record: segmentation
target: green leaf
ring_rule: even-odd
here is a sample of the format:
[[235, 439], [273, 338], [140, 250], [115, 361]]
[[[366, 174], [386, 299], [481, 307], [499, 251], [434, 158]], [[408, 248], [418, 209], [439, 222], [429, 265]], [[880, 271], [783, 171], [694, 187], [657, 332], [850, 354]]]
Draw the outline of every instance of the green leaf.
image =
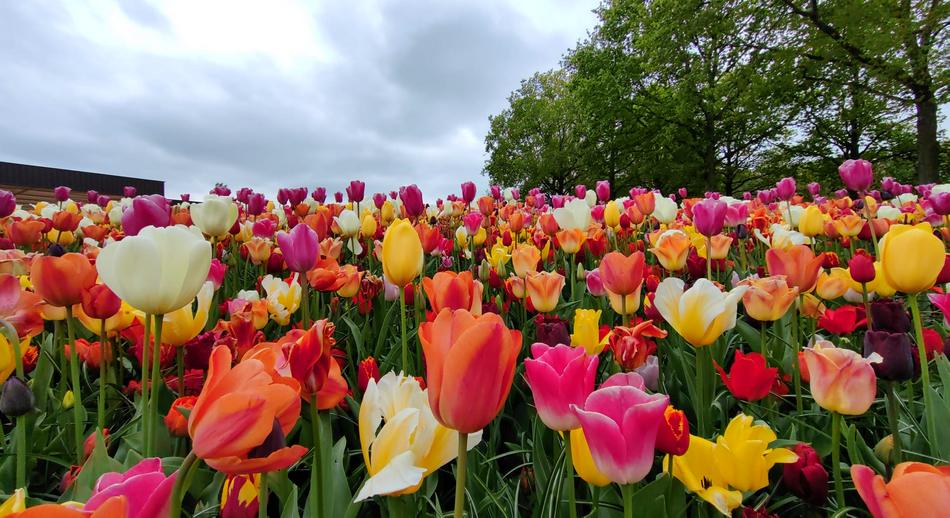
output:
[[122, 464], [109, 456], [102, 433], [97, 430], [95, 444], [92, 453], [84, 464], [71, 489], [64, 494], [60, 501], [76, 501], [85, 502], [91, 495], [94, 484], [101, 475], [110, 472], [121, 472], [123, 468]]

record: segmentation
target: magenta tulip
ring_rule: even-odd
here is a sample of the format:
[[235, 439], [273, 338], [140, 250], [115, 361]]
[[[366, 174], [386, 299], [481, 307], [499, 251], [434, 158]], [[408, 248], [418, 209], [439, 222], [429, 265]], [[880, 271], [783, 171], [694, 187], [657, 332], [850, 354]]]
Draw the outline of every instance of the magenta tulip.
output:
[[54, 195], [55, 199], [59, 202], [64, 202], [68, 200], [70, 195], [71, 189], [66, 186], [59, 186], [54, 189]]
[[787, 177], [780, 180], [776, 183], [775, 192], [779, 200], [787, 201], [791, 200], [795, 195], [797, 188], [794, 178]]
[[641, 481], [649, 472], [653, 463], [657, 432], [669, 402], [669, 397], [661, 394], [650, 395], [635, 386], [615, 386], [598, 389], [589, 395], [582, 408], [576, 405], [572, 406], [579, 419], [590, 448], [592, 457], [597, 468], [611, 481], [620, 484], [632, 484]]
[[470, 204], [475, 198], [477, 193], [477, 189], [474, 183], [469, 181], [462, 184], [461, 185], [462, 200], [467, 204]]
[[839, 166], [838, 171], [842, 181], [847, 188], [858, 193], [862, 193], [870, 187], [873, 181], [873, 173], [872, 164], [865, 160], [859, 159], [857, 160], [847, 160]]
[[323, 204], [326, 199], [326, 189], [323, 187], [315, 187], [311, 194], [311, 198], [318, 203]]
[[289, 232], [277, 232], [277, 239], [280, 250], [290, 270], [301, 273], [307, 272], [315, 266], [319, 251], [319, 245], [317, 233], [305, 224], [298, 224]]
[[473, 236], [477, 234], [481, 227], [484, 216], [480, 212], [472, 211], [465, 215], [462, 219], [464, 227], [469, 236]]
[[608, 200], [610, 196], [610, 185], [609, 181], [604, 180], [600, 181], [596, 181], [595, 190], [598, 200], [604, 202]]
[[88, 190], [87, 193], [87, 199], [88, 203], [96, 204], [99, 195], [98, 191], [94, 190]]
[[562, 344], [551, 347], [543, 343], [536, 343], [531, 346], [532, 358], [525, 358], [525, 375], [534, 397], [535, 405], [540, 418], [549, 428], [559, 431], [568, 431], [580, 427], [580, 421], [571, 409], [571, 405], [582, 405], [593, 390], [599, 358], [595, 356], [587, 355], [582, 347], [572, 347]]
[[386, 195], [382, 193], [375, 193], [372, 197], [374, 205], [377, 209], [381, 209], [385, 203], [386, 199]]
[[16, 199], [14, 194], [9, 191], [4, 190], [0, 190], [0, 218], [4, 218], [12, 214], [16, 209]]
[[137, 195], [137, 191], [136, 187], [132, 186], [124, 186], [123, 189], [123, 197], [132, 198], [133, 198]]
[[261, 214], [265, 211], [267, 203], [265, 196], [260, 193], [252, 193], [248, 196], [247, 207], [247, 212], [249, 215], [256, 216]]
[[167, 200], [160, 194], [140, 196], [134, 199], [131, 206], [125, 210], [121, 218], [123, 230], [127, 236], [136, 236], [145, 226], [166, 227], [170, 224], [170, 206]]
[[357, 180], [352, 180], [346, 190], [349, 201], [359, 203], [363, 201], [365, 194], [365, 183], [361, 181]]
[[419, 216], [423, 213], [425, 208], [421, 191], [414, 183], [412, 185], [401, 187], [399, 192], [399, 196], [407, 215], [411, 218], [415, 218]]
[[644, 378], [639, 374], [635, 372], [620, 372], [610, 376], [600, 385], [599, 389], [603, 389], [609, 387], [623, 386], [636, 388], [642, 391], [646, 390]]
[[91, 496], [83, 507], [83, 511], [95, 511], [109, 499], [116, 496], [126, 496], [126, 518], [160, 518], [169, 516], [171, 496], [177, 474], [177, 470], [169, 476], [164, 475], [160, 458], [145, 458], [124, 473], [111, 472], [103, 474], [96, 483]]
[[727, 213], [728, 206], [725, 202], [712, 198], [707, 198], [693, 206], [692, 210], [693, 214], [693, 221], [696, 231], [705, 236], [710, 237], [717, 235], [722, 231]]

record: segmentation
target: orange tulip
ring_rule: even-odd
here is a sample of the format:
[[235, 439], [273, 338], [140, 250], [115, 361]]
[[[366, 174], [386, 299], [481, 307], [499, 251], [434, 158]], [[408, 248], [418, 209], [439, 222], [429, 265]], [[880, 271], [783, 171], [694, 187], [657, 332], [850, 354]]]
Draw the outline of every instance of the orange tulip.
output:
[[337, 292], [341, 297], [348, 298], [355, 296], [359, 290], [363, 274], [355, 265], [349, 264], [345, 264], [340, 270], [342, 276], [343, 282]]
[[526, 278], [526, 291], [534, 308], [539, 312], [546, 313], [554, 310], [559, 300], [561, 292], [565, 283], [565, 278], [562, 274], [543, 271], [545, 272], [530, 273]]
[[507, 221], [510, 227], [511, 231], [517, 234], [521, 232], [524, 227], [525, 221], [525, 217], [523, 212], [519, 211], [514, 211], [509, 217]]
[[52, 216], [52, 229], [62, 232], [73, 232], [77, 229], [82, 217], [78, 214], [66, 211], [59, 211]]
[[537, 271], [537, 267], [542, 255], [536, 246], [530, 245], [524, 245], [514, 249], [511, 254], [512, 265], [517, 276], [523, 278], [529, 274]]
[[87, 238], [89, 238], [101, 243], [108, 233], [109, 231], [108, 227], [99, 225], [86, 225], [81, 228], [83, 235]]
[[766, 262], [770, 275], [784, 275], [788, 284], [798, 288], [800, 294], [809, 292], [816, 286], [818, 275], [821, 270], [823, 260], [822, 256], [816, 256], [810, 247], [806, 245], [795, 245], [784, 249], [778, 248], [770, 248], [766, 253]]
[[340, 289], [346, 281], [345, 275], [341, 270], [336, 260], [332, 259], [322, 259], [317, 261], [313, 269], [307, 272], [307, 278], [311, 286], [316, 290], [322, 292], [331, 292]]
[[662, 266], [668, 271], [673, 272], [681, 270], [685, 267], [690, 247], [690, 240], [686, 233], [679, 230], [666, 230], [658, 236], [654, 247], [650, 249], [654, 254]]
[[432, 254], [439, 246], [442, 240], [442, 236], [439, 227], [431, 227], [424, 224], [419, 224], [415, 228], [420, 238], [425, 255]]
[[639, 194], [634, 197], [635, 204], [640, 212], [645, 215], [649, 215], [653, 213], [655, 209], [655, 202], [656, 198], [653, 192], [649, 192], [645, 193]]
[[858, 235], [863, 227], [865, 222], [864, 218], [852, 213], [840, 217], [832, 221], [836, 232], [841, 236], [854, 237]]
[[282, 338], [278, 342], [286, 356], [290, 370], [289, 375], [300, 383], [300, 396], [309, 402], [314, 394], [318, 393], [323, 387], [327, 379], [332, 358], [331, 351], [336, 342], [334, 337], [335, 325], [324, 319], [314, 323], [309, 330], [293, 329]]
[[557, 240], [563, 252], [570, 254], [576, 254], [580, 249], [587, 237], [583, 231], [579, 229], [568, 229], [566, 230], [562, 230], [556, 233]]
[[874, 518], [924, 517], [938, 516], [950, 509], [950, 466], [935, 466], [918, 462], [904, 462], [895, 466], [890, 482], [886, 482], [869, 467], [857, 464], [850, 467], [851, 477], [860, 496]]
[[748, 315], [758, 321], [774, 321], [780, 319], [788, 310], [794, 302], [798, 294], [798, 289], [787, 285], [785, 278], [779, 276], [756, 279], [748, 279], [740, 283], [750, 287], [743, 295], [743, 304]]
[[243, 361], [232, 368], [230, 348], [222, 344], [213, 350], [209, 362], [208, 377], [189, 417], [188, 430], [193, 442], [193, 451], [212, 468], [230, 475], [270, 472], [287, 468], [306, 454], [308, 448], [298, 445], [286, 447], [283, 440], [294, 426], [300, 414], [300, 385], [294, 379], [281, 376], [275, 371], [276, 353], [265, 351]]
[[[711, 237], [710, 240], [712, 245], [711, 250], [711, 258], [715, 260], [725, 259], [728, 255], [733, 239], [730, 237], [723, 234], [718, 234]], [[706, 240], [702, 239], [697, 247], [697, 252], [699, 256], [705, 259], [706, 257]]]
[[630, 255], [626, 256], [619, 252], [614, 251], [605, 255], [601, 261], [599, 268], [600, 276], [605, 288], [614, 294], [626, 296], [639, 290], [642, 282], [645, 259], [642, 252], [636, 252]]
[[82, 292], [95, 284], [97, 277], [96, 270], [84, 255], [76, 253], [67, 253], [60, 257], [44, 256], [36, 258], [31, 267], [30, 276], [35, 292], [50, 304], [59, 307], [67, 307], [80, 303], [82, 299]]
[[422, 281], [423, 289], [434, 313], [438, 314], [444, 309], [456, 310], [463, 309], [470, 311], [473, 315], [480, 315], [482, 311], [482, 299], [483, 287], [480, 281], [474, 280], [471, 270], [459, 273], [448, 271], [437, 272], [433, 278], [425, 277]]
[[546, 234], [550, 236], [558, 232], [559, 227], [552, 213], [543, 213], [539, 218], [539, 222], [541, 230]]
[[261, 238], [253, 238], [244, 245], [253, 264], [257, 265], [266, 264], [272, 253], [273, 249], [271, 242]]
[[21, 512], [8, 515], [12, 518], [107, 518], [126, 517], [129, 509], [128, 497], [124, 495], [118, 495], [105, 500], [95, 511], [91, 513], [75, 509], [62, 504], [43, 504], [29, 508]]
[[495, 418], [504, 405], [513, 381], [517, 359], [522, 343], [522, 334], [518, 331], [508, 329], [499, 315], [492, 313], [476, 316], [464, 310], [443, 309], [433, 322], [424, 322], [419, 329], [419, 338], [423, 348], [427, 369], [428, 398], [434, 417], [444, 426], [462, 433], [473, 433], [484, 428]]
[[7, 234], [16, 246], [27, 246], [35, 244], [42, 238], [42, 234], [45, 228], [45, 224], [41, 221], [35, 220], [22, 220], [15, 221], [8, 227]]

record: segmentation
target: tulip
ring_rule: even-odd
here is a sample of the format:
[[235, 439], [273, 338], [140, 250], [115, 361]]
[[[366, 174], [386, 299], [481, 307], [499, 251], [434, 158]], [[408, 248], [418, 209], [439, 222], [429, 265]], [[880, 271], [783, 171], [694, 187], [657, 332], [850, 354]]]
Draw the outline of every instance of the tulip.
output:
[[543, 272], [531, 273], [525, 278], [527, 295], [536, 311], [543, 313], [551, 312], [556, 308], [565, 282], [564, 276], [558, 273], [542, 271]]
[[610, 481], [623, 485], [636, 484], [646, 476], [652, 466], [658, 428], [669, 402], [669, 397], [661, 394], [648, 395], [636, 386], [621, 386], [602, 387], [590, 394], [582, 405], [572, 405], [588, 440], [595, 465]]
[[814, 237], [822, 234], [824, 230], [827, 217], [817, 205], [809, 205], [804, 211], [798, 222], [798, 231], [808, 237]]
[[567, 322], [556, 315], [550, 315], [540, 314], [534, 319], [535, 327], [535, 337], [537, 341], [553, 347], [559, 344], [566, 344], [570, 342], [570, 336], [567, 327]]
[[824, 300], [834, 300], [844, 295], [850, 288], [852, 279], [847, 269], [839, 267], [833, 267], [828, 272], [820, 271], [816, 283], [816, 288], [815, 293]]
[[69, 503], [59, 504], [43, 504], [28, 508], [14, 515], [17, 518], [110, 518], [132, 516], [127, 513], [130, 506], [129, 498], [123, 495], [111, 497], [104, 502], [93, 512], [87, 512], [83, 510], [77, 510], [75, 505]]
[[797, 298], [798, 289], [787, 285], [785, 278], [778, 276], [758, 279], [751, 278], [741, 282], [749, 288], [742, 296], [743, 305], [750, 317], [761, 322], [771, 322], [782, 318]]
[[[873, 329], [887, 331], [893, 333], [908, 333], [911, 329], [911, 319], [902, 303], [892, 300], [879, 300], [870, 304], [870, 312], [873, 318]], [[933, 302], [935, 297], [939, 297], [941, 295], [931, 294], [929, 299]]]
[[129, 518], [167, 517], [170, 512], [170, 497], [178, 474], [177, 470], [169, 476], [164, 475], [160, 458], [144, 458], [123, 473], [112, 472], [103, 474], [96, 482], [91, 495], [83, 506], [83, 510], [87, 512], [98, 510], [113, 498], [119, 496], [124, 496], [127, 501], [126, 513], [122, 516]]
[[0, 218], [5, 218], [11, 215], [16, 209], [16, 198], [10, 191], [4, 190], [0, 190]]
[[607, 227], [615, 229], [620, 225], [621, 215], [621, 208], [616, 201], [610, 201], [605, 205], [603, 215], [604, 223]]
[[421, 242], [415, 230], [407, 220], [397, 220], [387, 229], [383, 242], [383, 254], [382, 259], [384, 272], [387, 279], [397, 286], [404, 287], [412, 282], [422, 271], [424, 257]]
[[928, 290], [933, 287], [939, 274], [943, 267], [946, 252], [943, 242], [933, 234], [931, 226], [927, 223], [922, 223], [915, 226], [895, 224], [880, 241], [880, 259], [884, 276], [888, 285], [899, 291], [909, 294], [915, 294]]
[[813, 447], [805, 443], [799, 443], [791, 450], [798, 456], [798, 460], [793, 463], [788, 463], [783, 466], [783, 482], [793, 493], [812, 505], [819, 506], [825, 503], [827, 495], [828, 472], [821, 463], [821, 459]]
[[571, 409], [571, 405], [582, 405], [593, 390], [599, 357], [586, 354], [582, 348], [573, 348], [563, 344], [552, 347], [542, 343], [535, 343], [531, 348], [532, 358], [525, 359], [525, 375], [534, 397], [535, 406], [542, 421], [552, 430], [567, 431], [581, 427], [580, 422]]
[[654, 253], [659, 262], [667, 271], [674, 272], [682, 270], [685, 267], [690, 247], [690, 239], [684, 232], [674, 229], [662, 232], [657, 239], [654, 247], [649, 250]]
[[780, 200], [789, 201], [794, 197], [797, 188], [794, 178], [788, 177], [779, 180], [776, 184], [776, 194]]
[[668, 455], [683, 455], [688, 449], [690, 440], [689, 425], [685, 412], [681, 410], [675, 409], [672, 405], [668, 405], [664, 411], [663, 419], [659, 423], [656, 442], [656, 449]]
[[339, 229], [339, 234], [348, 239], [352, 238], [358, 234], [361, 228], [361, 222], [356, 212], [347, 209], [342, 211], [339, 215], [333, 218], [333, 221]]
[[590, 208], [583, 199], [575, 199], [565, 203], [564, 207], [558, 208], [553, 211], [553, 215], [556, 222], [560, 229], [565, 230], [578, 230], [586, 232], [591, 220]]
[[727, 293], [723, 293], [710, 280], [703, 278], [699, 279], [689, 290], [685, 290], [685, 283], [681, 279], [669, 277], [661, 282], [656, 291], [655, 306], [663, 317], [684, 339], [695, 347], [701, 347], [712, 344], [722, 333], [734, 327], [736, 319], [736, 310], [738, 302], [749, 288], [745, 286], [739, 286]]
[[205, 234], [214, 238], [222, 236], [233, 226], [238, 217], [238, 208], [231, 198], [213, 195], [208, 195], [203, 203], [193, 204], [189, 207], [192, 220], [197, 227]]
[[818, 326], [832, 334], [841, 335], [847, 335], [853, 333], [857, 328], [867, 325], [867, 320], [862, 307], [848, 305], [842, 306], [834, 310], [826, 309], [818, 319]]
[[149, 226], [159, 228], [168, 226], [170, 222], [170, 206], [167, 199], [160, 195], [156, 194], [137, 197], [132, 200], [132, 204], [121, 215], [122, 228], [126, 236], [137, 236], [145, 228]]
[[858, 159], [849, 159], [842, 163], [838, 168], [839, 176], [846, 187], [852, 191], [859, 193], [864, 193], [871, 185], [873, 181], [873, 177], [872, 164], [866, 160]]
[[463, 201], [467, 204], [471, 204], [474, 200], [477, 194], [477, 189], [476, 185], [472, 182], [468, 181], [461, 184], [461, 189], [462, 197]]
[[362, 202], [365, 196], [365, 183], [358, 180], [352, 180], [345, 190], [348, 197], [349, 201], [357, 203]]
[[296, 462], [308, 451], [301, 445], [285, 446], [284, 439], [294, 426], [300, 414], [299, 386], [295, 380], [279, 376], [275, 371], [276, 354], [259, 354], [232, 367], [231, 351], [224, 345], [215, 347], [210, 357], [207, 379], [189, 417], [188, 428], [193, 444], [193, 453], [214, 469], [230, 475], [270, 472], [284, 469]]
[[178, 347], [183, 346], [201, 333], [207, 323], [214, 290], [212, 282], [206, 282], [196, 296], [197, 300], [197, 307], [193, 310], [190, 303], [174, 311], [163, 314], [163, 328], [162, 343]]
[[184, 409], [189, 413], [192, 411], [197, 400], [197, 396], [180, 396], [172, 404], [167, 415], [164, 417], [164, 423], [172, 436], [179, 437], [184, 437], [188, 436], [188, 430], [187, 426], [188, 418], [178, 409]]
[[584, 309], [576, 309], [573, 322], [574, 328], [574, 334], [571, 335], [571, 345], [575, 347], [580, 346], [590, 355], [598, 355], [603, 349], [607, 342], [607, 336], [601, 337], [599, 322], [601, 314], [601, 310]]
[[[353, 500], [358, 502], [377, 495], [390, 495], [395, 496], [415, 493], [420, 488], [424, 478], [452, 460], [457, 456], [459, 432], [447, 428], [436, 420], [428, 404], [427, 390], [421, 388], [418, 381], [411, 377], [390, 372], [377, 381], [369, 381], [359, 410], [359, 433], [363, 456], [369, 477]], [[480, 441], [482, 433], [478, 432], [466, 437], [466, 450], [473, 449]]]
[[345, 264], [340, 270], [341, 284], [337, 292], [341, 297], [348, 298], [354, 297], [360, 289], [362, 277], [364, 272], [358, 270], [356, 266], [352, 264]]
[[249, 475], [236, 475], [228, 476], [222, 485], [221, 504], [221, 518], [252, 518], [258, 516], [260, 512], [260, 506], [261, 474], [251, 474]]
[[652, 214], [661, 224], [670, 224], [676, 217], [678, 208], [676, 202], [668, 198], [662, 196], [657, 193], [652, 193], [654, 200], [654, 206], [652, 211], [645, 211], [643, 207], [639, 207], [641, 198], [637, 197], [637, 204], [643, 214]]
[[609, 344], [614, 359], [623, 370], [632, 371], [640, 368], [645, 365], [649, 358], [656, 350], [656, 343], [650, 338], [663, 338], [667, 337], [667, 332], [654, 326], [651, 320], [644, 320], [631, 328], [625, 327], [615, 327], [608, 336]]
[[290, 375], [300, 384], [300, 397], [312, 404], [314, 396], [322, 389], [327, 380], [332, 359], [330, 355], [331, 350], [336, 341], [333, 336], [336, 326], [324, 319], [316, 322], [305, 332], [301, 330], [294, 330], [288, 333], [289, 343], [289, 353], [287, 359], [290, 369]]
[[482, 311], [482, 283], [473, 279], [472, 272], [466, 271], [459, 273], [448, 271], [437, 272], [433, 278], [425, 277], [422, 282], [423, 288], [431, 306], [433, 313], [438, 314], [444, 309], [465, 309], [476, 315], [480, 315]]
[[859, 495], [874, 518], [940, 516], [950, 507], [950, 469], [946, 466], [937, 467], [918, 462], [905, 462], [895, 466], [890, 481], [886, 482], [869, 467], [858, 464], [852, 465], [850, 469], [851, 476]]
[[380, 373], [378, 365], [374, 357], [370, 356], [360, 361], [357, 376], [358, 381], [357, 385], [361, 392], [365, 392], [368, 386], [370, 380], [378, 381], [380, 378]]
[[600, 276], [606, 289], [618, 295], [629, 295], [639, 290], [642, 282], [645, 260], [642, 252], [636, 252], [628, 256], [622, 254], [618, 252], [610, 252], [602, 258], [599, 268]]
[[709, 238], [722, 232], [728, 207], [726, 203], [717, 199], [707, 198], [693, 206], [693, 220], [694, 226], [699, 233]]
[[800, 293], [808, 293], [815, 287], [822, 263], [823, 258], [820, 256], [816, 257], [811, 248], [806, 245], [796, 245], [786, 249], [772, 248], [766, 252], [766, 261], [770, 275], [784, 275], [788, 284], [798, 288]]
[[32, 219], [12, 222], [7, 233], [13, 243], [18, 246], [31, 246], [38, 242], [42, 238], [42, 234], [45, 227], [44, 223], [38, 220]]
[[302, 273], [306, 272], [313, 268], [318, 258], [319, 250], [317, 233], [308, 226], [297, 224], [289, 233], [277, 232], [277, 241], [285, 261], [291, 271]]
[[590, 448], [582, 428], [576, 428], [569, 432], [570, 437], [571, 459], [573, 464], [573, 468], [582, 479], [589, 484], [599, 487], [608, 486], [611, 482], [609, 478], [597, 469], [592, 456]]
[[541, 259], [541, 253], [539, 249], [533, 245], [517, 246], [511, 253], [512, 263], [515, 273], [519, 277], [524, 278], [528, 275], [537, 271], [538, 264]]
[[414, 183], [412, 185], [401, 187], [399, 191], [399, 197], [406, 214], [409, 219], [414, 219], [420, 216], [424, 211], [423, 197], [420, 189]]
[[468, 434], [481, 430], [497, 416], [503, 406], [512, 385], [518, 353], [521, 349], [522, 334], [518, 331], [509, 330], [499, 316], [493, 313], [475, 316], [464, 310], [443, 309], [433, 321], [421, 324], [418, 333], [425, 357], [428, 385], [428, 400], [433, 414], [439, 423], [459, 432], [458, 465], [456, 485], [455, 514], [459, 518], [463, 514], [467, 441]]
[[724, 384], [733, 396], [740, 400], [754, 402], [767, 397], [776, 380], [778, 372], [778, 368], [768, 368], [765, 357], [758, 353], [745, 354], [737, 350], [735, 354], [735, 360], [728, 374], [717, 363], [716, 368]]
[[60, 307], [70, 307], [81, 302], [83, 291], [94, 285], [96, 280], [96, 271], [85, 256], [77, 253], [69, 253], [60, 257], [42, 256], [34, 259], [30, 273], [30, 280], [36, 293], [50, 304]]
[[556, 234], [557, 241], [560, 246], [562, 251], [568, 254], [575, 254], [579, 252], [583, 244], [586, 240], [586, 235], [582, 230], [576, 229], [566, 229], [558, 232]]
[[268, 275], [261, 280], [261, 287], [266, 291], [266, 303], [267, 309], [273, 319], [280, 325], [288, 325], [290, 321], [290, 316], [300, 307], [302, 299], [302, 285], [297, 279], [297, 273], [287, 281]]

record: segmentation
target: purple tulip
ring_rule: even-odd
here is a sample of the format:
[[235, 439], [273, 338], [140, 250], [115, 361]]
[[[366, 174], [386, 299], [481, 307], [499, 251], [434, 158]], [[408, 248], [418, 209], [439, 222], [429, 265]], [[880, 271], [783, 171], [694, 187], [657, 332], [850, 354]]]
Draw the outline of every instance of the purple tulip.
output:
[[288, 189], [288, 196], [290, 204], [293, 206], [299, 205], [301, 203], [306, 199], [308, 193], [307, 188], [303, 187]]
[[808, 191], [810, 195], [814, 198], [815, 196], [819, 195], [821, 188], [820, 184], [817, 182], [810, 182], [807, 186]]
[[477, 191], [476, 185], [473, 182], [470, 181], [463, 183], [461, 185], [462, 200], [467, 204], [469, 204], [475, 199]]
[[579, 184], [575, 186], [575, 193], [578, 198], [585, 198], [587, 190], [586, 185], [580, 184]]
[[183, 193], [185, 194], [180, 194], [180, 200], [183, 202], [189, 202], [190, 200], [190, 194], [188, 193]]
[[343, 201], [343, 193], [339, 191], [338, 191], [334, 193], [334, 198], [336, 203], [342, 203]]
[[931, 194], [929, 198], [934, 212], [942, 217], [950, 214], [950, 192], [939, 192], [941, 193]]
[[231, 192], [230, 188], [226, 185], [222, 183], [218, 183], [209, 193], [220, 196], [230, 196]]
[[852, 191], [862, 193], [870, 187], [873, 181], [873, 177], [872, 164], [868, 161], [861, 159], [855, 160], [847, 160], [839, 166], [838, 170], [840, 178], [846, 187]]
[[723, 228], [728, 207], [726, 203], [716, 199], [711, 198], [707, 198], [692, 207], [694, 226], [698, 232], [707, 237], [711, 237], [720, 233]]
[[421, 190], [414, 184], [400, 188], [399, 196], [403, 206], [405, 208], [407, 215], [411, 218], [415, 218], [421, 215], [425, 209]]
[[678, 190], [678, 195], [679, 193], [680, 198], [686, 198], [688, 194], [688, 190], [684, 187], [680, 187]]
[[848, 192], [847, 189], [838, 189], [840, 190], [836, 190], [834, 194], [838, 198], [843, 198], [848, 196]]
[[377, 209], [381, 209], [385, 203], [387, 198], [385, 194], [381, 193], [375, 193], [372, 198], [375, 206]]
[[398, 192], [396, 191], [390, 191], [389, 194], [390, 199], [395, 200], [398, 198]]
[[771, 201], [770, 192], [767, 190], [761, 190], [756, 192], [756, 196], [761, 203], [765, 205], [769, 204]]
[[235, 198], [238, 201], [247, 205], [249, 197], [254, 191], [247, 187], [242, 187], [236, 191]]
[[325, 202], [327, 193], [325, 187], [315, 187], [311, 194], [311, 198], [318, 203], [322, 204]]
[[54, 193], [55, 199], [59, 202], [64, 202], [68, 200], [70, 195], [71, 189], [66, 186], [59, 186], [54, 189]]
[[123, 197], [129, 198], [133, 198], [135, 197], [137, 193], [137, 189], [133, 186], [124, 186], [123, 189]]
[[894, 188], [896, 183], [893, 177], [887, 176], [882, 179], [881, 184], [881, 188], [886, 192], [894, 193]]
[[551, 203], [553, 208], [562, 208], [565, 204], [565, 197], [560, 195], [554, 195], [551, 199]]
[[277, 198], [278, 204], [283, 206], [287, 204], [289, 200], [289, 193], [287, 188], [279, 188], [277, 192]]
[[595, 190], [598, 200], [603, 202], [607, 201], [610, 197], [610, 182], [606, 180], [596, 181]]
[[159, 227], [167, 227], [170, 223], [170, 205], [163, 195], [154, 194], [141, 196], [134, 198], [131, 205], [123, 213], [121, 218], [123, 230], [127, 236], [135, 236], [144, 228], [148, 226]]
[[0, 190], [0, 218], [5, 218], [11, 215], [16, 209], [16, 198], [12, 192], [4, 190]]
[[785, 201], [791, 200], [795, 195], [797, 189], [795, 180], [790, 177], [786, 177], [777, 182], [775, 187], [778, 199]]
[[492, 197], [496, 200], [501, 200], [502, 198], [502, 194], [501, 187], [497, 185], [494, 185], [490, 186], [490, 193]]
[[96, 204], [103, 208], [105, 208], [109, 203], [111, 199], [108, 195], [99, 195], [96, 200]]
[[261, 193], [251, 193], [248, 198], [247, 203], [247, 212], [249, 215], [256, 216], [262, 214], [266, 208], [267, 202], [265, 196]]
[[95, 204], [98, 198], [99, 194], [97, 191], [93, 190], [88, 190], [87, 193], [87, 199], [88, 203], [92, 203]]
[[289, 232], [277, 232], [277, 238], [278, 246], [290, 270], [300, 273], [305, 273], [314, 267], [318, 258], [319, 250], [319, 243], [317, 233], [306, 224], [298, 224]]
[[365, 183], [361, 181], [357, 180], [352, 180], [346, 190], [347, 195], [350, 202], [359, 203], [363, 201], [365, 193]]
[[866, 358], [875, 352], [882, 357], [882, 361], [872, 364], [873, 368], [879, 379], [891, 381], [906, 381], [914, 378], [915, 370], [915, 361], [916, 350], [907, 333], [893, 333], [886, 331], [876, 331], [872, 330], [866, 332], [864, 336], [864, 354]]

